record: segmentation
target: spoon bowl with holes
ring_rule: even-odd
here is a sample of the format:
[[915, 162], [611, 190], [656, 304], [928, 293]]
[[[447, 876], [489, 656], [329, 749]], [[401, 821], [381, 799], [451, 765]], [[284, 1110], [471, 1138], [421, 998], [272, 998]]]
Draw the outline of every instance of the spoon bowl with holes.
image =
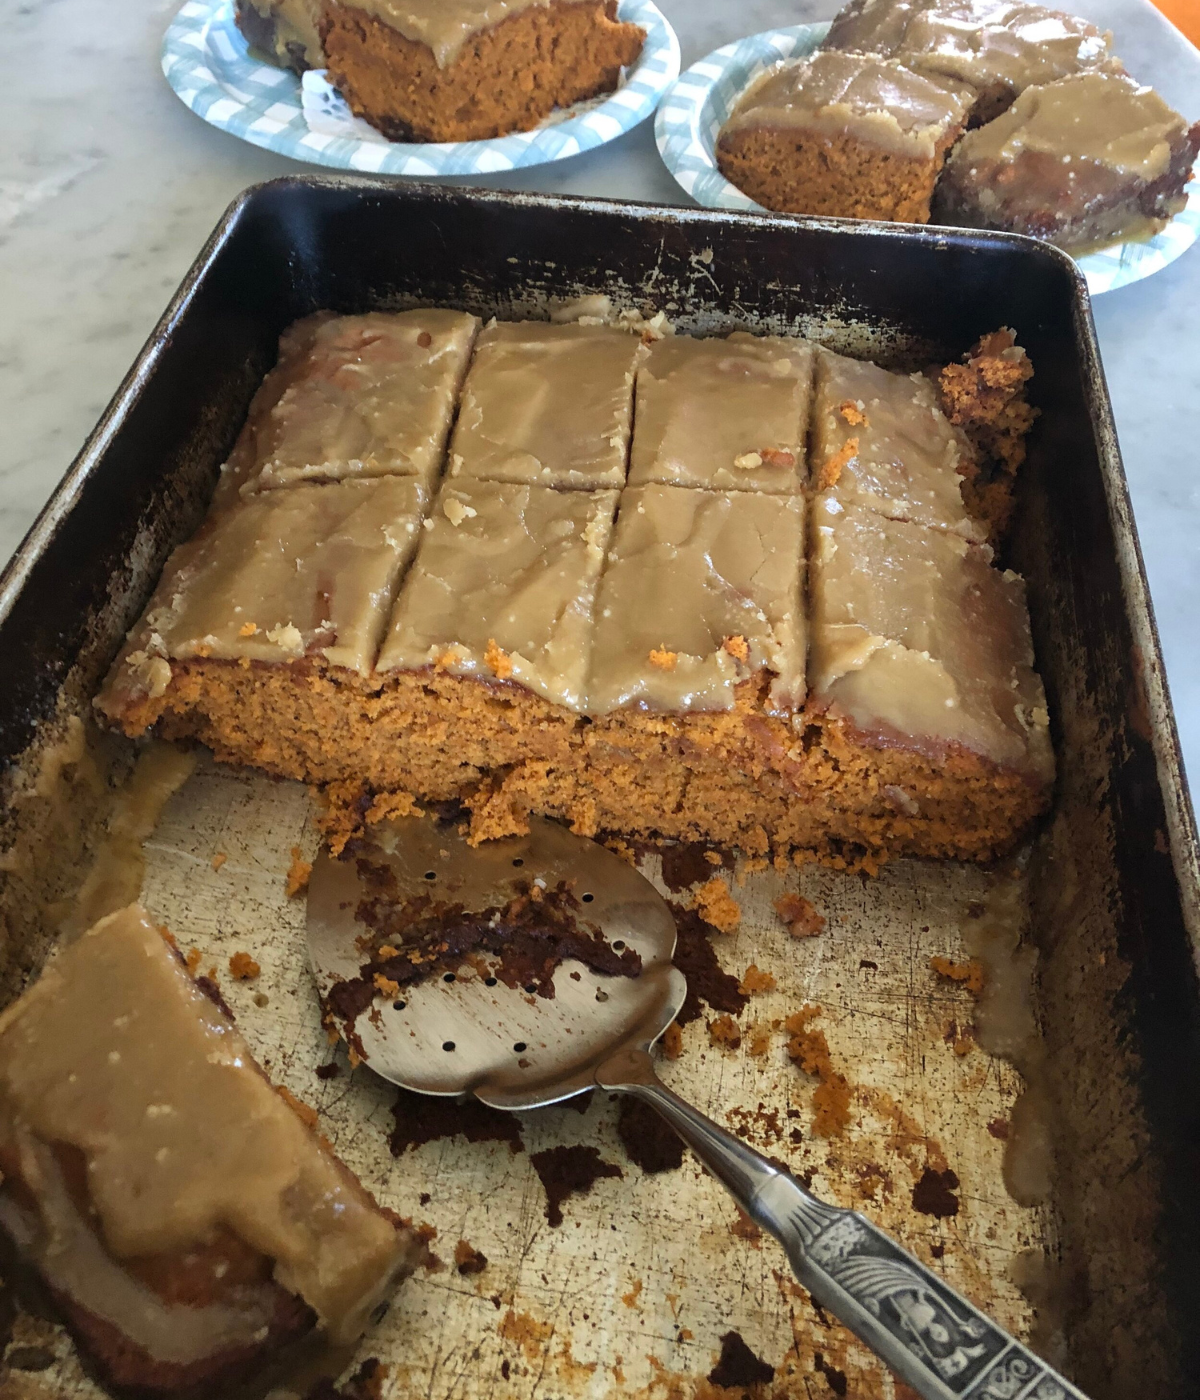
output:
[[531, 818], [529, 834], [471, 847], [455, 823], [427, 814], [382, 823], [336, 858], [322, 850], [309, 883], [307, 928], [310, 957], [324, 1008], [359, 1060], [383, 1077], [415, 1093], [476, 1099], [499, 1110], [524, 1110], [556, 1103], [596, 1087], [642, 1099], [662, 1116], [757, 1223], [781, 1243], [796, 1275], [821, 1306], [832, 1312], [926, 1400], [1009, 1395], [1038, 1400], [1082, 1399], [1080, 1392], [859, 1213], [822, 1203], [791, 1176], [695, 1109], [658, 1080], [650, 1051], [685, 1002], [687, 979], [672, 963], [677, 932], [670, 910], [650, 882], [613, 852], [550, 821]]

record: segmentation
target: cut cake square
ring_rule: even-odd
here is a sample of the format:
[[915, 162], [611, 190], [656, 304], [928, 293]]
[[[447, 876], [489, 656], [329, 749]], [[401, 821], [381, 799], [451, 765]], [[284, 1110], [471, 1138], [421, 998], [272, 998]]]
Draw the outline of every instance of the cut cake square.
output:
[[221, 1002], [193, 982], [167, 936], [135, 905], [109, 916], [56, 954], [38, 981], [0, 1016], [0, 1230], [37, 1272], [94, 1372], [113, 1393], [165, 1399], [233, 1394], [311, 1341], [353, 1346], [396, 1283], [412, 1271], [424, 1251], [419, 1240], [376, 1202], [259, 1069]]
[[554, 110], [616, 89], [622, 68], [634, 64], [643, 48], [645, 31], [617, 18], [618, 0], [466, 0], [341, 0], [325, 4], [320, 30], [331, 80], [356, 114], [393, 141], [454, 142], [488, 139], [534, 128]]
[[614, 327], [536, 322], [491, 323], [479, 336], [475, 356], [465, 382], [448, 465], [448, 477], [585, 489], [620, 486], [625, 482], [632, 417], [634, 377], [645, 351], [638, 336]]
[[812, 347], [801, 339], [736, 333], [723, 338], [668, 337], [655, 343], [638, 374], [634, 439], [631, 447], [629, 486], [661, 484], [790, 494], [800, 489], [811, 392]]
[[769, 71], [744, 94], [719, 135], [716, 152], [719, 169], [735, 186], [768, 209], [783, 212], [925, 223], [930, 218], [930, 202], [948, 151], [963, 132], [973, 93], [964, 85], [919, 74], [895, 60], [875, 55], [826, 50], [800, 62], [784, 63]]
[[971, 449], [962, 433], [949, 422], [938, 405], [936, 391], [925, 375], [895, 373], [868, 362], [845, 357], [823, 349], [818, 349], [813, 418], [811, 487], [819, 491], [829, 490], [841, 504], [867, 506], [889, 517], [952, 531], [976, 542], [985, 538], [985, 526], [969, 516], [964, 503], [960, 471], [970, 460]]
[[246, 422], [220, 480], [215, 500], [225, 504], [236, 495], [302, 482], [399, 475], [415, 478], [429, 497], [436, 486], [457, 398], [479, 323], [476, 317], [452, 310], [429, 308], [411, 311], [344, 316], [319, 313], [295, 324], [281, 335], [279, 360], [256, 394]]

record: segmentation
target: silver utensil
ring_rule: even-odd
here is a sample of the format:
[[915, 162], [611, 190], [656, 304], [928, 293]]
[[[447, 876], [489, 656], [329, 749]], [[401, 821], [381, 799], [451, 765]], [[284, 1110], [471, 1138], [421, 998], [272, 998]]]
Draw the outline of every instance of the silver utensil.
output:
[[472, 1096], [498, 1109], [515, 1110], [549, 1105], [596, 1087], [633, 1096], [654, 1107], [728, 1190], [747, 1214], [781, 1243], [800, 1282], [926, 1400], [1085, 1400], [1080, 1392], [859, 1213], [822, 1203], [792, 1177], [691, 1106], [658, 1081], [649, 1050], [683, 1006], [686, 978], [672, 964], [677, 929], [666, 903], [643, 876], [605, 847], [536, 818], [528, 835], [471, 848], [455, 826], [426, 815], [383, 824], [372, 831], [370, 844], [337, 861], [322, 850], [314, 866], [308, 892], [308, 942], [314, 973], [324, 1002], [338, 983], [356, 980], [365, 959], [357, 941], [370, 931], [355, 916], [364, 895], [358, 860], [389, 868], [397, 904], [424, 895], [474, 911], [504, 906], [522, 889], [556, 890], [565, 882], [579, 902], [579, 918], [598, 927], [613, 949], [633, 948], [643, 966], [638, 977], [600, 975], [578, 962], [564, 961], [554, 973], [554, 998], [540, 997], [464, 966], [384, 996], [340, 1028], [374, 1072], [410, 1090], [433, 1095]]

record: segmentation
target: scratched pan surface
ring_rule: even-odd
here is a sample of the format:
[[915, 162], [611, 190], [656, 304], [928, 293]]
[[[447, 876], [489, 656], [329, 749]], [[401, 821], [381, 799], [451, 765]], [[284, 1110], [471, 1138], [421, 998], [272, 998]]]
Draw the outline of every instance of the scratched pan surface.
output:
[[[167, 550], [193, 530], [281, 327], [314, 308], [449, 303], [500, 316], [544, 313], [547, 300], [592, 292], [675, 317], [683, 329], [802, 331], [841, 349], [910, 364], [956, 355], [997, 324], [1012, 325], [1035, 362], [1038, 409], [1009, 561], [1027, 576], [1039, 665], [1047, 681], [1061, 772], [1054, 813], [1017, 874], [899, 862], [871, 881], [817, 868], [725, 871], [743, 910], [737, 931], [713, 939], [720, 966], [740, 978], [752, 964], [775, 979], [740, 1011], [741, 1045], [713, 1043], [710, 1007], [683, 1028], [681, 1056], [662, 1065], [668, 1084], [802, 1173], [829, 1199], [862, 1207], [1012, 1330], [1040, 1335], [1095, 1396], [1187, 1396], [1200, 1369], [1194, 1149], [1200, 1093], [1200, 1015], [1193, 955], [1198, 887], [1195, 836], [1086, 299], [1067, 260], [1045, 246], [1005, 237], [304, 179], [252, 190], [225, 219], [66, 481], [0, 583], [0, 757], [8, 764], [0, 919], [0, 988], [10, 997], [43, 958], [105, 821], [109, 784], [129, 755], [90, 734], [88, 755], [26, 777], [68, 716], [82, 713], [124, 629], [142, 607]], [[770, 1241], [757, 1240], [694, 1161], [653, 1176], [631, 1161], [607, 1097], [519, 1115], [520, 1143], [440, 1136], [392, 1155], [419, 1132], [412, 1103], [329, 1049], [305, 962], [303, 901], [283, 893], [293, 846], [310, 857], [317, 841], [302, 789], [204, 763], [168, 806], [148, 844], [144, 899], [218, 975], [248, 1039], [273, 1076], [320, 1111], [322, 1129], [384, 1204], [435, 1226], [444, 1269], [417, 1275], [361, 1350], [394, 1366], [385, 1394], [400, 1397], [704, 1396], [721, 1335], [735, 1329], [777, 1372], [765, 1394], [894, 1396], [891, 1380], [789, 1282]], [[933, 976], [930, 958], [959, 959], [989, 924], [1016, 928], [1028, 914], [1028, 946], [1008, 970], [1019, 983], [1034, 950], [1042, 1033], [1026, 1097], [1012, 1065], [980, 1047], [982, 1013], [963, 988]], [[831, 1070], [848, 1084], [849, 1120], [839, 1132], [814, 1117], [815, 1082], [788, 1058], [783, 1020], [804, 1005], [819, 1006]], [[549, 1225], [536, 1154], [557, 1144], [588, 1144], [619, 1171], [564, 1203], [562, 1225]], [[50, 1368], [0, 1380], [17, 1397], [96, 1394], [54, 1326], [21, 1315], [15, 1339], [52, 1349]], [[793, 941], [771, 907], [783, 891], [803, 892], [829, 920], [820, 937]], [[256, 982], [231, 982], [227, 957], [244, 950], [263, 966]], [[461, 1275], [451, 1261], [461, 1239], [489, 1258], [482, 1273]], [[1028, 1169], [1040, 1137], [1055, 1161], [1048, 1183]], [[657, 855], [641, 866], [664, 889]]]

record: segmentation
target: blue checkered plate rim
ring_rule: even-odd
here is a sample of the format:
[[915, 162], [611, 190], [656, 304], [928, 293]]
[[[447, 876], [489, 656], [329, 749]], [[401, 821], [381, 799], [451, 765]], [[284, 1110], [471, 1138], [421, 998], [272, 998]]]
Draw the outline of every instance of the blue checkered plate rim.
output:
[[[716, 166], [715, 147], [717, 136], [743, 92], [767, 68], [783, 60], [802, 58], [813, 52], [829, 30], [829, 24], [811, 24], [768, 30], [717, 49], [683, 73], [661, 100], [655, 122], [656, 140], [662, 159], [680, 186], [701, 205], [716, 208], [765, 212], [762, 207], [727, 181]], [[1093, 296], [1140, 280], [1165, 267], [1187, 250], [1200, 236], [1200, 164], [1187, 188], [1187, 207], [1153, 237], [1117, 245], [1076, 258]]]
[[557, 119], [537, 129], [490, 140], [453, 143], [395, 143], [311, 129], [304, 113], [300, 81], [293, 73], [254, 58], [234, 20], [233, 0], [187, 0], [164, 35], [161, 64], [166, 78], [181, 100], [202, 119], [251, 143], [304, 162], [364, 173], [435, 177], [499, 172], [564, 159], [608, 143], [650, 116], [664, 93], [680, 72], [679, 39], [652, 0], [620, 0], [619, 17], [642, 26], [648, 34], [641, 55], [616, 92], [598, 104], [582, 104], [577, 114], [554, 114]]

